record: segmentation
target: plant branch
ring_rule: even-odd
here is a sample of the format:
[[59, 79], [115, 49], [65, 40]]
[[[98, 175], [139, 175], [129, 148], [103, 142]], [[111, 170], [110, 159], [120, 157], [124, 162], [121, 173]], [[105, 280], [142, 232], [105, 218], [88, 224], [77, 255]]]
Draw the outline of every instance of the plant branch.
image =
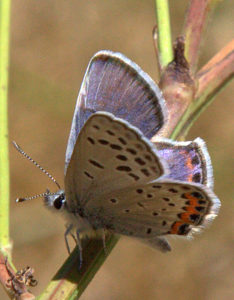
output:
[[185, 45], [186, 43], [185, 52], [185, 56], [190, 66], [192, 72], [193, 74], [196, 70], [199, 54], [200, 44], [201, 46], [202, 38], [203, 34], [210, 16], [215, 7], [218, 2], [217, 0], [190, 0], [190, 1], [186, 15], [185, 23], [184, 24], [183, 33], [185, 37]]
[[156, 7], [157, 25], [157, 33], [156, 43], [159, 45], [156, 45], [156, 49], [158, 48], [157, 52], [158, 56], [157, 58], [160, 66], [163, 68], [168, 65], [168, 63], [172, 61], [173, 57], [172, 48], [171, 35], [170, 22], [170, 18], [168, 0], [155, 0]]
[[166, 67], [162, 73], [159, 85], [163, 93], [166, 103], [168, 114], [166, 123], [164, 125], [158, 133], [152, 139], [154, 142], [159, 137], [171, 137], [179, 121], [192, 101], [194, 97], [196, 90], [196, 84], [194, 78], [192, 78], [190, 72], [189, 65], [184, 55], [184, 37], [178, 37], [174, 44], [174, 58], [172, 62]]
[[229, 79], [233, 75], [234, 71], [234, 38], [222, 49], [198, 72], [196, 76], [199, 84], [198, 89], [196, 96], [197, 99], [201, 99], [199, 105], [211, 94], [213, 94], [215, 90], [224, 84], [225, 81]]
[[[1, 252], [0, 255], [0, 281], [6, 292], [11, 299], [14, 295], [14, 294], [11, 289], [7, 284], [11, 279], [11, 277], [8, 271], [6, 264], [6, 256], [4, 256]], [[11, 263], [8, 262], [13, 273], [15, 270], [14, 266], [11, 266]]]
[[227, 45], [217, 54], [198, 72], [196, 76], [198, 81], [198, 89], [194, 100], [189, 107], [178, 123], [172, 136], [174, 138], [178, 138], [178, 136], [185, 136], [195, 120], [196, 120], [204, 109], [212, 102], [219, 91], [228, 83], [233, 79], [234, 71], [234, 40], [233, 40]]
[[84, 261], [82, 267], [80, 271], [78, 270], [79, 264], [79, 251], [77, 246], [73, 251], [64, 264], [49, 284], [45, 290], [38, 298], [38, 300], [61, 299], [78, 299], [86, 287], [92, 279], [107, 257], [116, 244], [119, 238], [116, 236], [108, 234], [106, 238], [106, 248], [104, 251], [103, 245], [103, 241], [98, 239], [93, 239], [82, 241]]
[[28, 291], [27, 286], [34, 286], [38, 283], [37, 282], [33, 277], [32, 275], [34, 271], [32, 268], [28, 267], [16, 272], [15, 268], [12, 263], [13, 262], [9, 261], [7, 257], [1, 254], [0, 255], [0, 281], [8, 295], [11, 299], [20, 300], [34, 300], [35, 296]]
[[0, 175], [0, 251], [5, 251], [10, 250], [9, 231], [9, 169], [8, 146], [8, 112], [7, 105], [8, 83], [8, 69], [9, 35], [10, 0], [1, 0], [0, 3], [0, 109]]

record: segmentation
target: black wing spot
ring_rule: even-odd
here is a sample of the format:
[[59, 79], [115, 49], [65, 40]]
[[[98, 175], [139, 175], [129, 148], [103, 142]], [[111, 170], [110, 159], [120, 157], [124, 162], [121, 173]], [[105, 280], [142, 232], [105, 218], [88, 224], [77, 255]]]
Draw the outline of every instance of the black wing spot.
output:
[[191, 221], [193, 221], [195, 223], [199, 222], [200, 218], [200, 215], [198, 214], [191, 214], [190, 217]]
[[143, 161], [140, 157], [136, 157], [138, 158], [135, 158], [135, 162], [136, 162], [140, 165], [145, 165], [146, 164], [144, 160]]
[[103, 139], [99, 139], [98, 142], [103, 145], [108, 145], [109, 143], [109, 142]]
[[159, 185], [153, 185], [152, 187], [156, 189], [159, 189], [163, 186]]
[[116, 158], [123, 161], [127, 161], [127, 157], [124, 155], [117, 155]]
[[164, 226], [168, 223], [165, 221], [166, 220], [162, 221], [162, 226]]
[[167, 205], [174, 207], [176, 205], [174, 203], [170, 203]]
[[199, 165], [200, 164], [200, 160], [198, 156], [196, 154], [192, 159], [192, 161], [191, 161], [193, 165]]
[[84, 171], [84, 173], [88, 178], [93, 179], [94, 177], [90, 174], [88, 172]]
[[147, 194], [147, 198], [152, 198], [154, 196], [151, 194]]
[[137, 153], [137, 151], [135, 151], [135, 150], [131, 148], [127, 148], [126, 151], [134, 155], [138, 154]]
[[192, 177], [192, 181], [195, 182], [201, 182], [201, 174], [199, 173], [195, 173]]
[[141, 178], [140, 177], [133, 173], [132, 173], [127, 174], [131, 177], [136, 181], [137, 181]]
[[113, 131], [108, 130], [106, 131], [109, 135], [114, 136], [116, 135], [112, 132]]
[[130, 167], [126, 166], [119, 166], [115, 169], [119, 171], [130, 172], [132, 169]]
[[145, 207], [141, 202], [137, 202], [137, 205], [142, 208], [146, 208]]
[[150, 234], [152, 232], [152, 228], [148, 228], [146, 232], [148, 234]]
[[124, 211], [125, 213], [129, 213], [131, 211], [129, 209], [125, 209]]
[[110, 147], [115, 150], [122, 150], [122, 147], [116, 144], [110, 144]]
[[200, 206], [196, 206], [195, 209], [199, 212], [203, 212], [205, 209], [205, 207]]
[[94, 128], [98, 130], [101, 128], [99, 126], [95, 124], [94, 126], [93, 124], [93, 128]]
[[192, 192], [191, 195], [192, 196], [199, 199], [203, 199], [203, 197], [201, 193], [197, 192]]
[[101, 164], [94, 160], [89, 160], [89, 164], [90, 163], [94, 166], [101, 169], [104, 169], [104, 165], [103, 167]]
[[124, 145], [128, 144], [127, 143], [124, 139], [120, 137], [120, 138], [117, 139]]
[[204, 200], [199, 200], [198, 203], [201, 204], [206, 204], [206, 201]]
[[167, 191], [174, 193], [178, 193], [178, 191], [176, 189], [172, 188], [171, 188]]
[[158, 216], [158, 213], [157, 212], [153, 212], [152, 215], [154, 216]]
[[182, 219], [183, 213], [180, 213], [176, 215], [179, 217], [177, 218]]
[[117, 199], [112, 198], [111, 200], [110, 198], [110, 202], [114, 203], [115, 204], [118, 202]]
[[187, 223], [180, 225], [180, 226], [178, 230], [178, 235], [184, 235], [188, 234], [189, 230], [190, 232], [189, 224], [185, 224]]
[[141, 169], [141, 171], [145, 176], [149, 177], [150, 175], [150, 171], [149, 173], [148, 169]]
[[164, 197], [163, 200], [167, 202], [171, 200], [170, 199], [166, 197]]
[[94, 139], [93, 139], [90, 137], [87, 138], [87, 139], [90, 143], [94, 145], [95, 143]]
[[146, 159], [151, 162], [152, 161], [152, 157], [149, 155], [144, 155], [145, 159]]
[[141, 189], [137, 189], [136, 192], [140, 194], [144, 193], [143, 192], [143, 190]]

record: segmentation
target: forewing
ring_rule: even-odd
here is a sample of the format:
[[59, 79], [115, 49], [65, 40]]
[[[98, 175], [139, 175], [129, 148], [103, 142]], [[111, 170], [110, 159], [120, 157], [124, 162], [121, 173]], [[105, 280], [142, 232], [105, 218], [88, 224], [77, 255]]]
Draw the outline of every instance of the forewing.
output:
[[165, 167], [157, 155], [156, 149], [142, 134], [138, 129], [132, 126], [127, 122], [120, 119], [116, 118], [111, 114], [104, 112], [99, 112], [91, 116], [82, 128], [77, 140], [67, 171], [65, 178], [65, 189], [68, 206], [75, 208], [80, 207], [83, 209], [91, 201], [97, 208], [101, 203], [95, 199], [100, 199], [106, 195], [120, 189], [146, 183], [156, 179], [165, 173]]
[[150, 77], [136, 64], [122, 54], [109, 51], [100, 51], [94, 55], [89, 64], [78, 96], [67, 147], [65, 162], [65, 172], [73, 151], [76, 140], [81, 129], [89, 117], [94, 113], [98, 111], [104, 111], [109, 112], [120, 118], [124, 119], [137, 128], [149, 139], [163, 126], [166, 118], [164, 100], [161, 91]]
[[175, 142], [167, 139], [163, 139], [158, 141], [154, 143], [158, 151], [161, 158], [166, 161], [169, 168], [169, 173], [167, 176], [168, 178], [182, 181], [193, 182], [203, 184], [211, 188], [213, 187], [213, 174], [211, 160], [204, 141], [200, 138], [198, 138], [193, 141], [187, 142]]

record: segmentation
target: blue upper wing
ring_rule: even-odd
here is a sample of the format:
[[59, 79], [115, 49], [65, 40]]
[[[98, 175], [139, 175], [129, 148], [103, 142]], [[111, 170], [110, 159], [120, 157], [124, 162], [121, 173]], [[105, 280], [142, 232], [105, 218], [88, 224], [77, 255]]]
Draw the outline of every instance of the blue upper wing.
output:
[[106, 111], [111, 113], [117, 117], [125, 120], [140, 130], [149, 139], [156, 134], [166, 121], [166, 111], [163, 97], [161, 91], [148, 74], [141, 70], [141, 68], [122, 54], [109, 51], [100, 51], [94, 55], [89, 64], [79, 93], [76, 105], [66, 152], [65, 165], [65, 173], [71, 157], [79, 132], [88, 118], [94, 113], [98, 111]]

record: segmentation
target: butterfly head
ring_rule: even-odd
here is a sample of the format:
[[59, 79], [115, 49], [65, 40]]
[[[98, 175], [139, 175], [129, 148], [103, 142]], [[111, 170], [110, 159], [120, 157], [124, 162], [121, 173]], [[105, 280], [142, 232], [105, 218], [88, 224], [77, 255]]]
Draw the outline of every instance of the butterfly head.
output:
[[44, 196], [44, 201], [47, 207], [62, 211], [65, 207], [66, 200], [65, 195], [65, 194], [64, 190], [58, 190], [58, 191], [54, 193], [50, 193], [50, 192], [51, 191], [47, 190]]

